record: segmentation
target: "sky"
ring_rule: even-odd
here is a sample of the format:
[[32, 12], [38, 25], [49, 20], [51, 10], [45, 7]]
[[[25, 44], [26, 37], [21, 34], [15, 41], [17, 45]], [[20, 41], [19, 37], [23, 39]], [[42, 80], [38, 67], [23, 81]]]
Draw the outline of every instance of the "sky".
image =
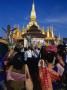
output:
[[[54, 33], [57, 35], [61, 34], [60, 35], [63, 39], [63, 37], [67, 37], [67, 0], [34, 0], [36, 12], [37, 17], [37, 21], [40, 26], [40, 27], [44, 27], [45, 29], [45, 30], [50, 26], [52, 26], [54, 29]], [[28, 23], [29, 23], [30, 19], [30, 15], [32, 6], [33, 0], [0, 0], [0, 37], [5, 35], [4, 31], [2, 29], [3, 26], [6, 30], [7, 25], [10, 24], [12, 28], [16, 25], [19, 26], [20, 30], [24, 25], [25, 28]]]

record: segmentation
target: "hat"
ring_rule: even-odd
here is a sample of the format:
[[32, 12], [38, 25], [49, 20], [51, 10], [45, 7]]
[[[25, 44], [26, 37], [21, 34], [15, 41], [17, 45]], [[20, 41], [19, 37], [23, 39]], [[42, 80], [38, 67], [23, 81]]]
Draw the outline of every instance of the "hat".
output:
[[57, 47], [55, 45], [51, 45], [47, 47], [46, 46], [46, 51], [49, 52], [57, 52]]
[[7, 44], [9, 43], [4, 39], [0, 39], [0, 43]]

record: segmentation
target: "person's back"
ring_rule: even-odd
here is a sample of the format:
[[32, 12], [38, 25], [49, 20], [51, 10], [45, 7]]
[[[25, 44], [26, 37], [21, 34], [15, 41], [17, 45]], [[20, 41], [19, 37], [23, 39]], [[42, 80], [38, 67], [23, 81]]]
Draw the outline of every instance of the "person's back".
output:
[[24, 60], [24, 53], [18, 52], [13, 56], [13, 57], [11, 61], [10, 60], [10, 65], [14, 65], [12, 66], [16, 69], [20, 69], [19, 70], [21, 69], [23, 64], [25, 63]]
[[[18, 90], [18, 89], [21, 90], [21, 87], [23, 89], [25, 88], [25, 62], [24, 62], [24, 59], [23, 56], [21, 52], [16, 53], [15, 56], [12, 59], [10, 63], [11, 65], [10, 65], [10, 68], [8, 69], [8, 75], [9, 75], [9, 73], [10, 73], [11, 77], [13, 80], [11, 80], [11, 85], [10, 86], [12, 86], [14, 89]], [[10, 72], [10, 68], [11, 68], [11, 72]], [[7, 77], [8, 79], [11, 79]], [[9, 83], [9, 80], [8, 83]], [[11, 67], [12, 67], [12, 68]]]

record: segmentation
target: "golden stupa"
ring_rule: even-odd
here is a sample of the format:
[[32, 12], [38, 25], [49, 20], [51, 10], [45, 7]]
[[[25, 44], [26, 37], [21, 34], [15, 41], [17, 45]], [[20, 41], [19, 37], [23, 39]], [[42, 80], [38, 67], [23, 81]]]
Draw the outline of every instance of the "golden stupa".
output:
[[23, 27], [21, 32], [18, 27], [13, 33], [13, 38], [17, 40], [20, 39], [24, 39], [26, 42], [26, 39], [25, 38], [30, 35], [32, 36], [33, 40], [32, 41], [36, 40], [41, 41], [42, 40], [43, 42], [43, 39], [46, 43], [46, 45], [48, 45], [52, 43], [57, 43], [57, 39], [58, 39], [54, 34], [54, 32], [53, 27], [47, 27], [49, 28], [45, 31], [44, 27], [42, 28], [41, 29], [36, 20], [36, 16], [35, 5], [33, 1], [32, 8], [30, 18], [30, 20], [26, 27]]

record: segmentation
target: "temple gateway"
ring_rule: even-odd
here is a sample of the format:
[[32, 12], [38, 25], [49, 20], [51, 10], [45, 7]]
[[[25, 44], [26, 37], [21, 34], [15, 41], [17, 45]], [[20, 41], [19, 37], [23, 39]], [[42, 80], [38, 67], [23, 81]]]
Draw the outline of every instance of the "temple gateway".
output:
[[40, 27], [36, 20], [36, 15], [35, 6], [33, 2], [32, 6], [31, 15], [30, 16], [30, 20], [26, 27], [23, 27], [21, 32], [18, 27], [16, 30], [14, 30], [12, 37], [13, 35], [13, 40], [18, 41], [18, 40], [22, 40], [25, 48], [26, 47], [27, 47], [31, 45], [41, 47], [43, 45], [57, 44], [59, 43], [60, 39], [60, 37], [58, 37], [54, 34], [53, 29], [53, 27], [47, 27], [49, 28], [45, 31], [44, 27], [42, 28]]

